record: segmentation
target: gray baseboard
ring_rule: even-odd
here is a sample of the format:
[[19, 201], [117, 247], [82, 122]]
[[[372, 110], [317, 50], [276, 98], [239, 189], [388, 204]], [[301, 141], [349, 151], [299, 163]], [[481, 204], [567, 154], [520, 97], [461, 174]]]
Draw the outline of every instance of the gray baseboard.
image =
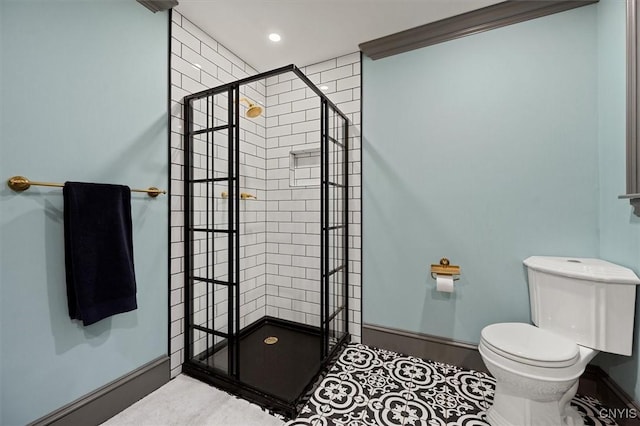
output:
[[40, 426], [51, 425], [58, 426], [99, 425], [131, 405], [169, 381], [170, 375], [170, 359], [166, 356], [162, 356], [146, 364], [126, 375], [107, 384], [69, 404], [33, 422], [28, 426]]
[[362, 343], [372, 346], [386, 349], [409, 355], [455, 365], [477, 371], [488, 372], [481, 358], [476, 345], [430, 335], [412, 332], [370, 324], [362, 324]]
[[612, 380], [608, 374], [598, 366], [592, 365], [588, 365], [580, 380], [578, 392], [579, 394], [592, 396], [596, 398], [605, 406], [611, 409], [606, 415], [615, 419], [616, 423], [621, 426], [640, 426], [640, 405], [635, 401], [616, 383]]
[[[369, 324], [362, 324], [362, 340], [364, 344], [430, 360], [451, 364], [478, 371], [488, 372], [475, 345], [435, 336]], [[594, 397], [602, 402], [604, 406], [613, 409], [607, 416], [614, 418], [620, 426], [640, 426], [640, 406], [623, 390], [598, 366], [589, 365], [580, 379], [578, 393]]]

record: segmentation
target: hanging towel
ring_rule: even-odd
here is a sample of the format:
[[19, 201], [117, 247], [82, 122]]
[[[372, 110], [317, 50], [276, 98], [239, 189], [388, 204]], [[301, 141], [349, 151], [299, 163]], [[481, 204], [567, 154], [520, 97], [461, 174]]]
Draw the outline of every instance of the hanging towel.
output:
[[133, 258], [131, 207], [131, 192], [128, 186], [72, 182], [66, 182], [63, 189], [64, 199], [64, 226], [66, 277], [69, 314], [71, 318], [81, 320], [85, 326], [110, 316], [137, 309], [136, 288]]

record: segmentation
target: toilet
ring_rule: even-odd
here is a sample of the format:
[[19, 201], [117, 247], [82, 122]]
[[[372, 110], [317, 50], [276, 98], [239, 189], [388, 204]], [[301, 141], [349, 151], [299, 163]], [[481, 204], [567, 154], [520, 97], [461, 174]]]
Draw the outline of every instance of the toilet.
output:
[[533, 256], [523, 261], [527, 268], [532, 321], [534, 325], [523, 323], [496, 323], [483, 328], [478, 349], [487, 368], [497, 381], [493, 403], [487, 412], [487, 420], [492, 426], [511, 425], [523, 426], [534, 425], [583, 425], [582, 416], [569, 404], [577, 390], [579, 378], [588, 363], [601, 351], [629, 356], [632, 350], [636, 284], [640, 284], [640, 279], [629, 269], [600, 259]]

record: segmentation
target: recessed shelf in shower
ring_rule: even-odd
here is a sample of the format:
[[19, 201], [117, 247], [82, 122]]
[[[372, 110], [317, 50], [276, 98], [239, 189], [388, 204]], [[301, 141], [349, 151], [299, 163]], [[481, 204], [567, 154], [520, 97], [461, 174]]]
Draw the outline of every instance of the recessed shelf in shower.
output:
[[290, 176], [290, 187], [311, 186], [319, 186], [320, 184], [321, 171], [320, 164], [321, 160], [319, 147], [315, 148], [312, 148], [296, 150], [290, 152], [289, 164]]

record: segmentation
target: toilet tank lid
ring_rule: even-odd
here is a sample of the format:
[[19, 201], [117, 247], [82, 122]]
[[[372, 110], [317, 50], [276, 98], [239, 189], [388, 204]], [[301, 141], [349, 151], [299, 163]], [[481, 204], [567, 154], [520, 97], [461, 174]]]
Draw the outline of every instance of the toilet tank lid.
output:
[[523, 261], [528, 268], [556, 275], [606, 283], [627, 284], [632, 284], [636, 285], [640, 284], [640, 280], [634, 272], [630, 269], [604, 260], [593, 258], [561, 257], [539, 256], [531, 256]]

